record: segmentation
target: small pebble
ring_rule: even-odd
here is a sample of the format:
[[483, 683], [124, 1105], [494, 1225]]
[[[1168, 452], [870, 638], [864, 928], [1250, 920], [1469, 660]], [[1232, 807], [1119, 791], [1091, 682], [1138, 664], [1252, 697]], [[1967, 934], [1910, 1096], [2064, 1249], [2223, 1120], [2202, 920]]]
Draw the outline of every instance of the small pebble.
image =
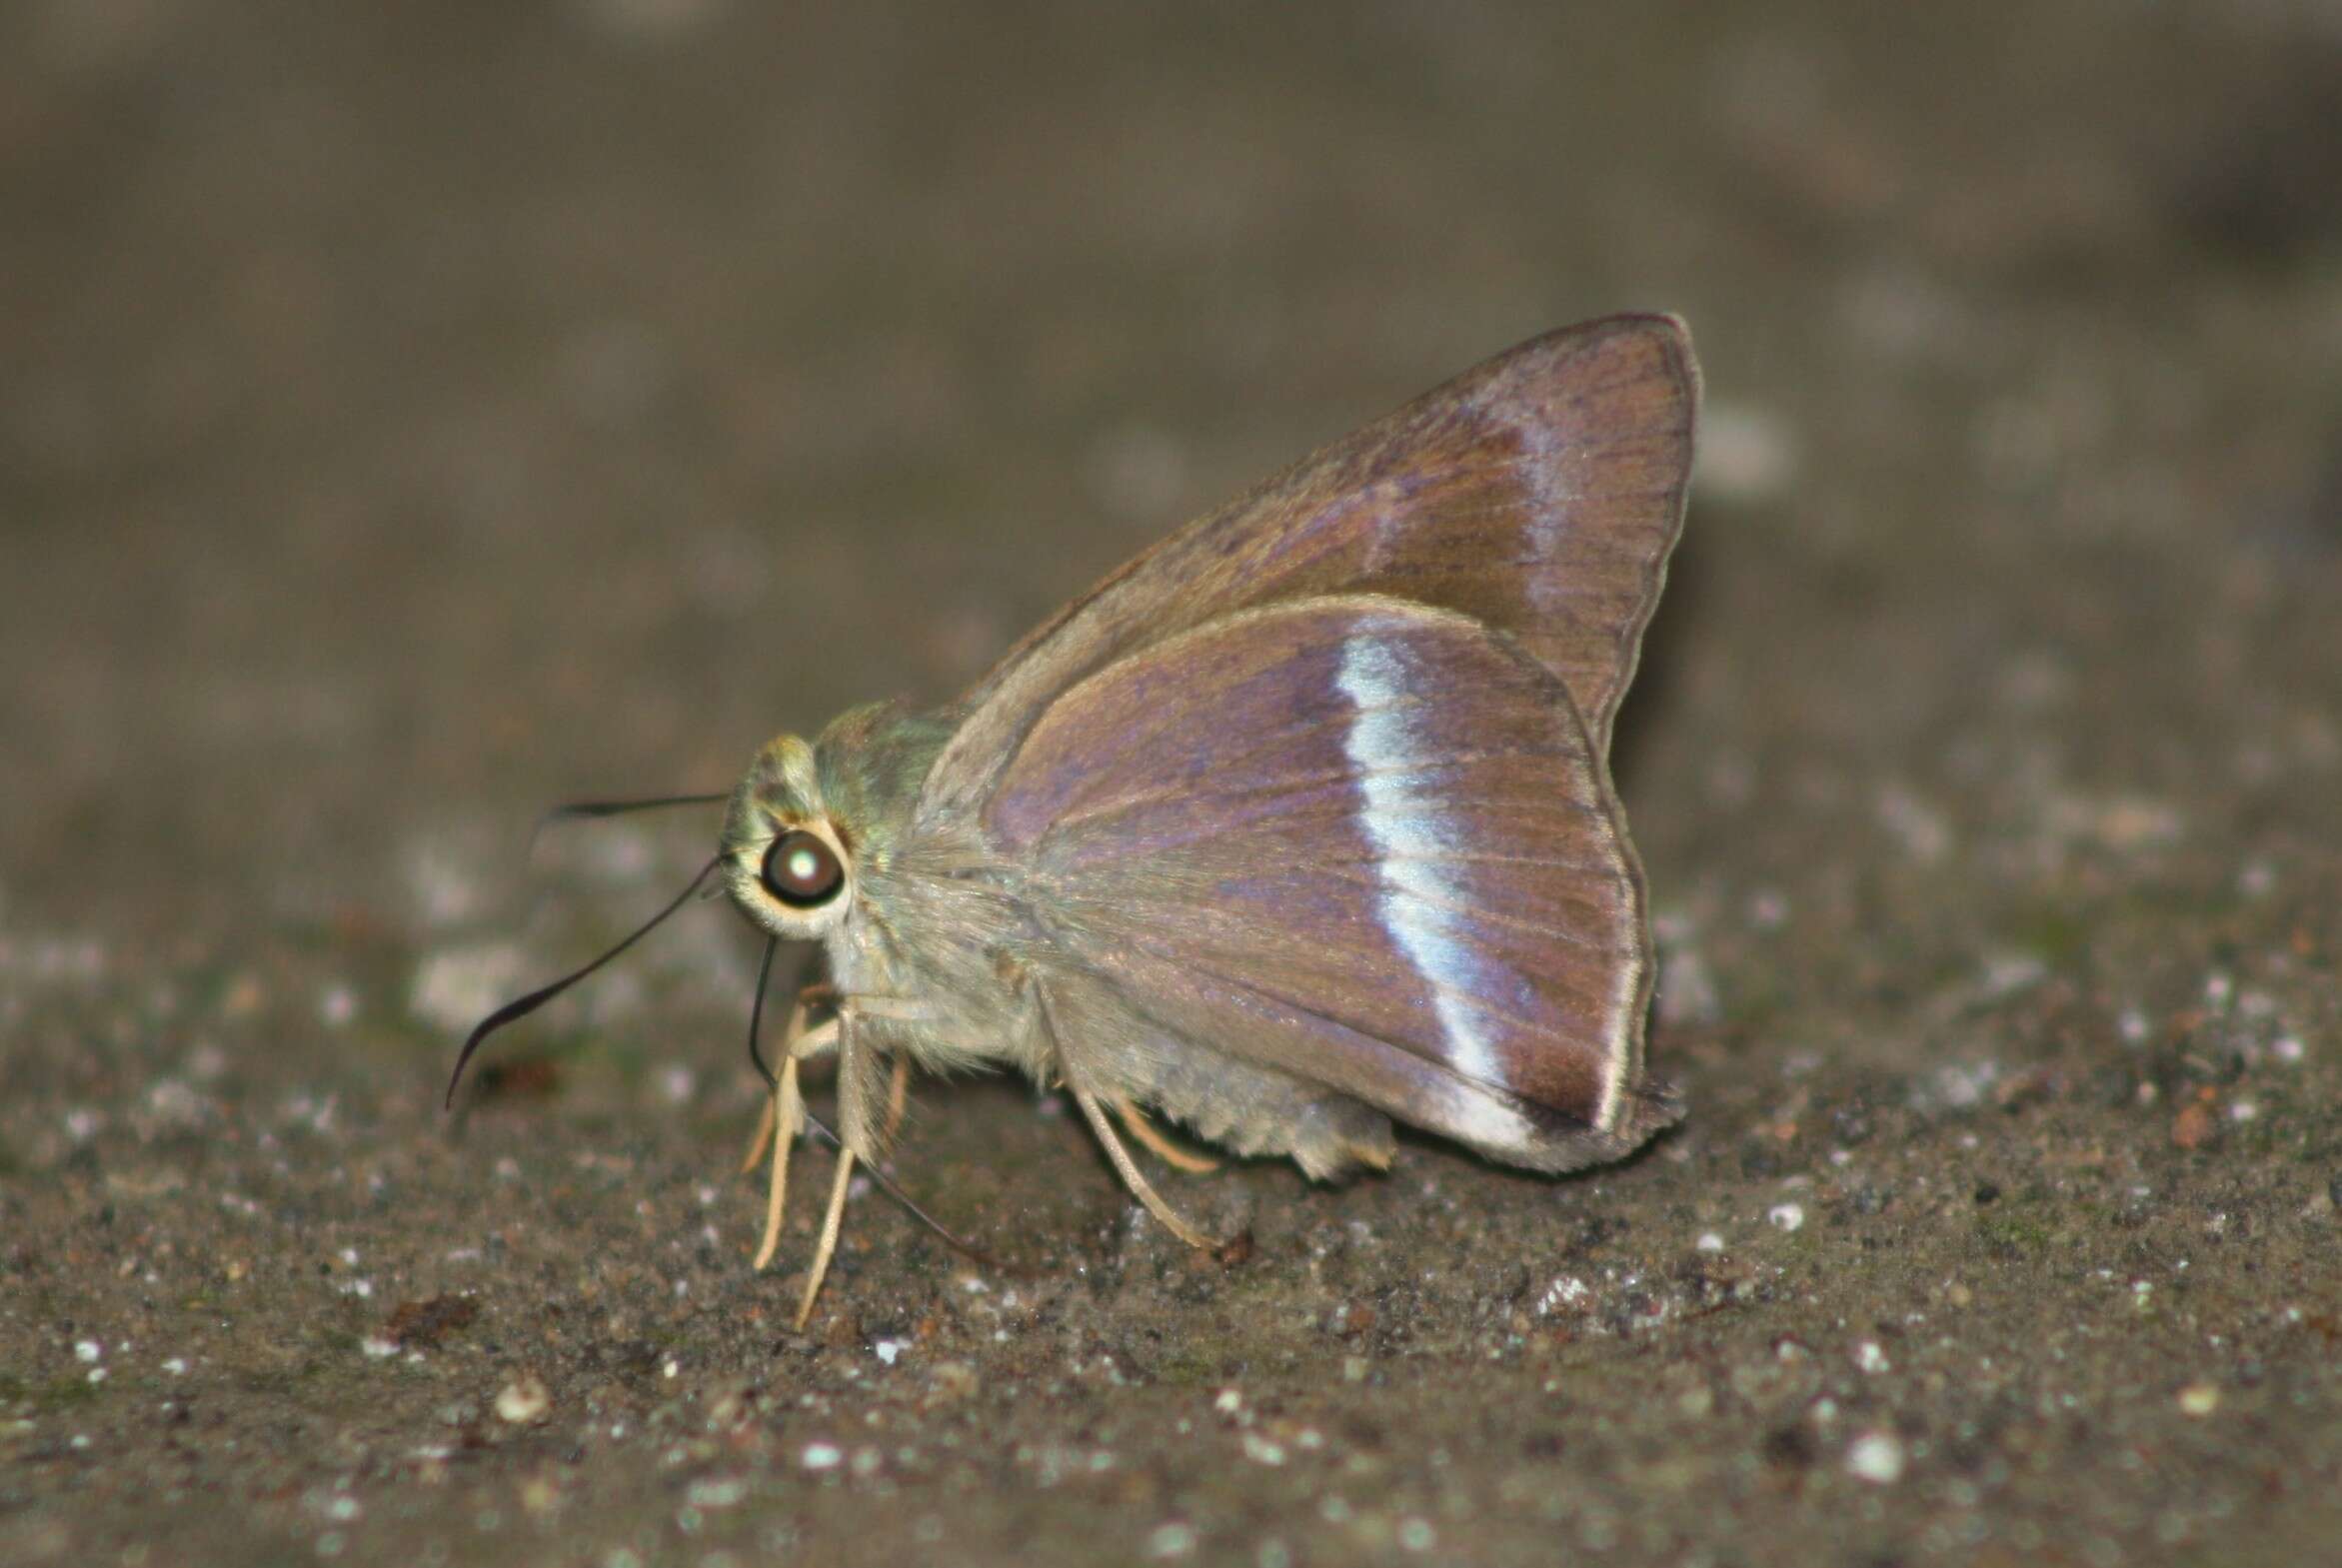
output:
[[843, 1461], [843, 1452], [837, 1445], [827, 1442], [816, 1442], [808, 1445], [801, 1454], [801, 1463], [804, 1468], [814, 1471], [824, 1471], [834, 1468]]
[[496, 1396], [494, 1408], [499, 1419], [514, 1425], [532, 1424], [544, 1419], [551, 1410], [551, 1395], [542, 1379], [533, 1373], [523, 1373], [507, 1384]]
[[1892, 1485], [1901, 1479], [1905, 1469], [1906, 1455], [1903, 1442], [1891, 1433], [1872, 1431], [1858, 1436], [1848, 1447], [1844, 1467], [1855, 1478], [1878, 1485]]
[[1174, 1521], [1158, 1526], [1149, 1536], [1146, 1549], [1149, 1556], [1158, 1559], [1167, 1559], [1186, 1556], [1193, 1551], [1196, 1543], [1196, 1534], [1192, 1527], [1184, 1523]]
[[2217, 1411], [2220, 1400], [2220, 1391], [2215, 1384], [2199, 1380], [2182, 1387], [2176, 1396], [2178, 1407], [2184, 1415], [2198, 1419], [2208, 1417]]
[[2205, 1144], [2213, 1136], [2214, 1120], [2210, 1107], [2200, 1101], [2187, 1104], [2174, 1119], [2170, 1133], [2171, 1143], [2184, 1150], [2194, 1150]]
[[1772, 1206], [1767, 1213], [1767, 1219], [1770, 1224], [1784, 1231], [1793, 1232], [1801, 1228], [1805, 1220], [1805, 1213], [1801, 1204], [1790, 1202]]

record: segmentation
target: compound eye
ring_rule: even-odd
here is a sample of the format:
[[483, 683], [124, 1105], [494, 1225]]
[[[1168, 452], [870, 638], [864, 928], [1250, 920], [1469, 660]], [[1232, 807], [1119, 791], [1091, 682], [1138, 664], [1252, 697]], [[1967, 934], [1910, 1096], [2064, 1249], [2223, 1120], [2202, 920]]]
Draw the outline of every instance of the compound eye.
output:
[[782, 902], [796, 908], [818, 907], [835, 897], [845, 882], [845, 870], [838, 856], [826, 840], [814, 832], [799, 827], [783, 834], [770, 845], [762, 864], [762, 880], [767, 889]]

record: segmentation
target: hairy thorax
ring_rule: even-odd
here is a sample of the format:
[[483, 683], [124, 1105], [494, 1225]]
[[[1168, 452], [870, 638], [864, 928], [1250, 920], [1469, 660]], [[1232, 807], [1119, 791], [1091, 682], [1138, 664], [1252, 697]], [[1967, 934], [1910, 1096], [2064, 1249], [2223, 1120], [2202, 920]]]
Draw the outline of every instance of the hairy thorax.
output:
[[1056, 1067], [1030, 985], [1031, 925], [1005, 868], [989, 865], [972, 842], [929, 843], [913, 836], [889, 862], [867, 871], [862, 896], [849, 920], [825, 943], [830, 981], [838, 995], [859, 1004], [874, 1048], [907, 1055], [923, 1069], [943, 1072], [1012, 1065], [1047, 1081]]

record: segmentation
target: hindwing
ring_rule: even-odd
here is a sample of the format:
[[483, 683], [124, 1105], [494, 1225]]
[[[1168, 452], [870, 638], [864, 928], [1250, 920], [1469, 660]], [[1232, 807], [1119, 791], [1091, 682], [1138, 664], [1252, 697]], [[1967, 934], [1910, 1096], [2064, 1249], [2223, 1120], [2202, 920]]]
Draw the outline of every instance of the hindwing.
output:
[[1238, 612], [1159, 642], [1093, 674], [1049, 705], [1001, 777], [982, 817], [987, 837], [1018, 870], [1023, 897], [1065, 961], [1111, 983], [1137, 1017], [1190, 1047], [1220, 1051], [1342, 1093], [1508, 1161], [1559, 1169], [1622, 1152], [1673, 1115], [1664, 1092], [1640, 1080], [1640, 1043], [1651, 970], [1642, 878], [1603, 769], [1562, 683], [1506, 636], [1467, 616], [1377, 596], [1343, 595]]

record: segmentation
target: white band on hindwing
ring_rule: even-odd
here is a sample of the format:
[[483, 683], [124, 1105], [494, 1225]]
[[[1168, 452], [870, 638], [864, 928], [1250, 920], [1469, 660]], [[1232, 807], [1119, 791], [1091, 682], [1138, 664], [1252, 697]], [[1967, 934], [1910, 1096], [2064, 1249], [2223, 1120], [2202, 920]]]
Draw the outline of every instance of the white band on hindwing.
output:
[[[1462, 1076], [1499, 1089], [1505, 1080], [1497, 1054], [1482, 1034], [1469, 1002], [1479, 961], [1451, 927], [1451, 908], [1470, 904], [1467, 892], [1447, 886], [1438, 862], [1449, 848], [1438, 828], [1440, 804], [1414, 778], [1433, 762], [1410, 731], [1403, 713], [1411, 690], [1407, 671], [1388, 643], [1362, 629], [1345, 639], [1336, 685], [1355, 710], [1343, 743], [1361, 792], [1360, 824], [1374, 850], [1378, 891], [1375, 911], [1380, 924], [1425, 984], [1440, 1028], [1442, 1057]], [[1476, 1093], [1458, 1098], [1470, 1139], [1498, 1146], [1529, 1142], [1534, 1130], [1516, 1111]]]

